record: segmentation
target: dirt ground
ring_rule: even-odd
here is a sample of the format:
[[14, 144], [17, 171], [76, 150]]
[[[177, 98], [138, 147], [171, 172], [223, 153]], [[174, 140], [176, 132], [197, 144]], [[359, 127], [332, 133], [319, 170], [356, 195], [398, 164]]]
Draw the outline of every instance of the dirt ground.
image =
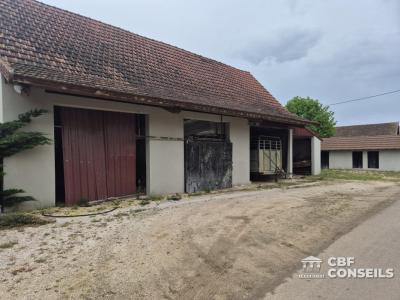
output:
[[0, 299], [225, 299], [262, 298], [300, 266], [300, 260], [309, 255], [314, 255], [366, 218], [394, 201], [400, 194], [400, 187], [394, 182], [347, 182], [337, 181], [307, 186], [200, 196], [175, 202], [165, 202], [150, 210], [137, 213], [128, 207], [104, 216], [58, 219], [56, 223], [34, 228], [0, 231], [0, 245], [10, 243], [15, 245], [0, 250]]

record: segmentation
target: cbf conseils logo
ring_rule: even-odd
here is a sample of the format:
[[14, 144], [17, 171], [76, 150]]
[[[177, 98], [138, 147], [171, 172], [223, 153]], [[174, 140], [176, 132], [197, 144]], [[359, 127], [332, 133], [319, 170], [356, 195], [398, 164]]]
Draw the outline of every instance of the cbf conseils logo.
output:
[[394, 268], [367, 268], [363, 267], [359, 268], [355, 267], [355, 257], [349, 257], [340, 256], [336, 257], [329, 257], [327, 260], [327, 269], [325, 273], [321, 271], [322, 260], [312, 255], [301, 260], [302, 266], [302, 271], [298, 278], [310, 279], [321, 278], [338, 278], [377, 279], [390, 279], [394, 277]]
[[313, 256], [309, 256], [301, 260], [303, 268], [302, 270], [304, 272], [298, 276], [301, 278], [324, 278], [324, 274], [320, 274], [321, 268], [322, 260], [318, 258]]

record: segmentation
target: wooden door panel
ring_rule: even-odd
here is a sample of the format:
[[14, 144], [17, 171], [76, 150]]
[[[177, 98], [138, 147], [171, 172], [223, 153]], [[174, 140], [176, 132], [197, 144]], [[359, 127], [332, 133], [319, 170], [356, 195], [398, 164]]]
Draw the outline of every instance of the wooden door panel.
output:
[[61, 113], [63, 148], [64, 170], [65, 201], [66, 205], [73, 205], [84, 199], [90, 201], [133, 194], [136, 192], [136, 141], [135, 130], [136, 124], [135, 115], [122, 113], [97, 111], [73, 108], [62, 108]]
[[136, 138], [135, 133], [136, 124], [135, 115], [124, 113], [107, 113], [104, 120], [105, 128], [105, 139], [107, 162], [107, 179], [108, 193], [109, 197], [114, 197], [128, 195], [136, 193]]
[[63, 108], [61, 112], [63, 147], [64, 171], [65, 199], [66, 205], [73, 205], [84, 199], [89, 201], [103, 199], [107, 198], [106, 174], [105, 153], [104, 142], [103, 117], [101, 112], [95, 111], [71, 108]]

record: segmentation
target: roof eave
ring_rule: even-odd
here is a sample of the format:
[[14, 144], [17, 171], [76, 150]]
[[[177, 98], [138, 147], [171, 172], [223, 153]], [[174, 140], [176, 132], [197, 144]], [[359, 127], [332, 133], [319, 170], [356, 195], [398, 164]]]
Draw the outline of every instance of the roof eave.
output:
[[14, 71], [4, 59], [0, 58], [0, 74], [3, 75], [5, 79], [9, 82], [13, 81], [14, 75]]
[[[27, 76], [23, 76], [14, 74], [5, 68], [0, 67], [0, 71], [10, 83], [16, 83], [33, 86], [56, 92], [57, 92], [79, 96], [85, 96], [89, 97], [144, 105], [155, 106], [172, 109], [177, 109], [208, 113], [229, 116], [280, 122], [286, 123], [291, 125], [302, 126], [317, 124], [314, 122], [299, 118], [291, 118], [284, 116], [276, 116], [267, 114], [255, 113], [206, 105], [193, 103], [181, 102], [176, 100], [156, 98], [113, 91], [102, 90], [92, 87], [68, 84], [51, 80], [39, 79]], [[0, 66], [4, 65], [0, 61]]]
[[321, 151], [375, 151], [392, 150], [400, 150], [400, 147], [389, 147], [375, 148], [372, 147], [368, 148], [339, 148], [341, 149], [335, 148], [321, 148]]

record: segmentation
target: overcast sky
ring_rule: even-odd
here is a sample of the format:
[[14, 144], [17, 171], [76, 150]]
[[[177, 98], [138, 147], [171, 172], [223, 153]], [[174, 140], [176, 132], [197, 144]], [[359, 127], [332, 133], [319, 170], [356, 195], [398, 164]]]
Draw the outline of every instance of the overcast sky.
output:
[[[109, 23], [142, 35], [159, 40], [249, 71], [283, 104], [294, 96], [309, 96], [327, 104], [349, 99], [362, 97], [400, 89], [400, 0], [333, 0], [329, 1], [303, 0], [284, 0], [278, 1], [264, 0], [119, 0], [46, 0], [43, 2]], [[394, 121], [400, 121], [400, 92], [371, 100], [336, 106], [332, 106], [339, 125], [357, 124]]]

